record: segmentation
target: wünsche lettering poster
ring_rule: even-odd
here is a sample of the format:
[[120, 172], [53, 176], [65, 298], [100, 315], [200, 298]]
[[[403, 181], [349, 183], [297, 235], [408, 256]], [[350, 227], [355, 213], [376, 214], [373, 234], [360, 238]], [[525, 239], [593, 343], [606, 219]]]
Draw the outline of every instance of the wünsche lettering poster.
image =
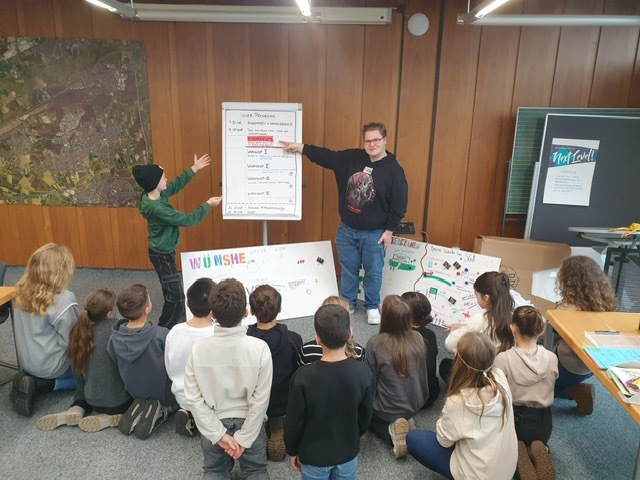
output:
[[223, 218], [227, 219], [282, 220], [301, 220], [301, 188], [302, 184], [301, 155], [292, 155], [284, 152], [280, 141], [300, 142], [302, 135], [302, 108], [300, 104], [223, 103]]
[[543, 204], [554, 204], [584, 206], [589, 206], [592, 183], [595, 169], [600, 140], [594, 140], [553, 138], [550, 152], [548, 168], [544, 191]]

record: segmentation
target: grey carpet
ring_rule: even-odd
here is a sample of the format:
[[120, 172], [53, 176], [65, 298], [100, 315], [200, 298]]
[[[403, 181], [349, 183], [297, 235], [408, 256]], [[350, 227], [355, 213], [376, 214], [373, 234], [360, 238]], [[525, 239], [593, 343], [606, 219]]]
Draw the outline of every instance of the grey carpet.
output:
[[[9, 400], [10, 384], [0, 388], [0, 456], [0, 479], [84, 479], [88, 478], [131, 479], [173, 479], [196, 478], [201, 476], [202, 456], [199, 439], [178, 436], [173, 429], [173, 418], [159, 428], [145, 441], [123, 436], [116, 428], [96, 433], [84, 433], [76, 427], [64, 426], [49, 432], [39, 431], [34, 424], [40, 416], [66, 409], [73, 399], [70, 392], [56, 392], [37, 398], [33, 418], [24, 418], [13, 412]], [[596, 388], [596, 407], [592, 416], [584, 417], [575, 414], [571, 401], [557, 400], [553, 408], [554, 428], [550, 443], [558, 479], [631, 479], [637, 451], [640, 431], [637, 425], [598, 382], [594, 381]], [[428, 471], [411, 458], [395, 460], [386, 445], [372, 434], [367, 432], [362, 439], [357, 477], [364, 479], [434, 479], [442, 477]], [[131, 283], [142, 283], [148, 287], [155, 308], [150, 317], [155, 323], [163, 302], [157, 277], [153, 271], [78, 269], [71, 287], [81, 304], [87, 294], [97, 288], [108, 287], [117, 292]], [[16, 361], [11, 328], [6, 321], [0, 328], [0, 360]], [[356, 312], [352, 324], [356, 341], [362, 344], [378, 329], [366, 324], [364, 311], [360, 308]], [[272, 479], [299, 479], [300, 475], [292, 470], [288, 461], [278, 463], [270, 462], [268, 468]], [[433, 406], [415, 417], [419, 428], [434, 429], [442, 399]], [[313, 338], [312, 318], [286, 320], [289, 328], [300, 333], [305, 340]], [[5, 283], [11, 286], [20, 278], [22, 267], [9, 267]], [[443, 358], [445, 332], [434, 326]]]

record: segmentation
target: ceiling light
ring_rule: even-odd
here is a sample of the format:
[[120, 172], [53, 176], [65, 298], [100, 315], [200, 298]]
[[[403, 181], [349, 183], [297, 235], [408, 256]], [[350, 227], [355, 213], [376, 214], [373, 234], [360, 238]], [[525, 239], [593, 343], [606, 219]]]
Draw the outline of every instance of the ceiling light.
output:
[[308, 0], [296, 0], [297, 3], [301, 13], [303, 16], [307, 17], [311, 16], [311, 10], [310, 5]]
[[489, 4], [483, 7], [484, 4], [479, 5], [474, 11], [479, 9], [475, 15], [476, 18], [481, 18], [509, 1], [510, 0], [493, 0], [489, 2], [484, 2]]
[[467, 14], [459, 14], [457, 23], [461, 25], [490, 26], [546, 26], [575, 27], [581, 26], [620, 27], [640, 27], [640, 16], [592, 15], [521, 15], [517, 14], [511, 15], [492, 15], [488, 16], [468, 22]]
[[135, 17], [135, 11], [132, 7], [127, 4], [114, 0], [84, 0], [87, 2], [99, 7], [107, 10], [113, 13], [117, 13], [124, 17], [131, 19]]

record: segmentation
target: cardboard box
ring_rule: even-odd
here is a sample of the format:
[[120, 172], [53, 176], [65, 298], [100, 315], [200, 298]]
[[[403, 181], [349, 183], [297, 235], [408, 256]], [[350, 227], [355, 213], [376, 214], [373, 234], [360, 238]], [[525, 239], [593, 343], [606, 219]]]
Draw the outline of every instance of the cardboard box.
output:
[[534, 272], [551, 269], [558, 268], [563, 260], [571, 255], [571, 249], [567, 244], [489, 236], [479, 236], [475, 239], [474, 252], [501, 258], [501, 270], [508, 274], [510, 281], [511, 287], [536, 306], [543, 314], [554, 307], [554, 302], [532, 295], [532, 289]]

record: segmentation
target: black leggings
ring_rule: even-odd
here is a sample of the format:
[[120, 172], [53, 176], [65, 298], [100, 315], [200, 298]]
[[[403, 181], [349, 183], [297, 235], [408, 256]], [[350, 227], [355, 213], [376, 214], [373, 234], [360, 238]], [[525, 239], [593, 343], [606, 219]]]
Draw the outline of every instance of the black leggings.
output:
[[534, 441], [538, 440], [543, 442], [546, 446], [550, 437], [552, 430], [552, 415], [550, 406], [541, 408], [513, 405], [515, 428], [518, 440], [522, 441], [528, 446]]

